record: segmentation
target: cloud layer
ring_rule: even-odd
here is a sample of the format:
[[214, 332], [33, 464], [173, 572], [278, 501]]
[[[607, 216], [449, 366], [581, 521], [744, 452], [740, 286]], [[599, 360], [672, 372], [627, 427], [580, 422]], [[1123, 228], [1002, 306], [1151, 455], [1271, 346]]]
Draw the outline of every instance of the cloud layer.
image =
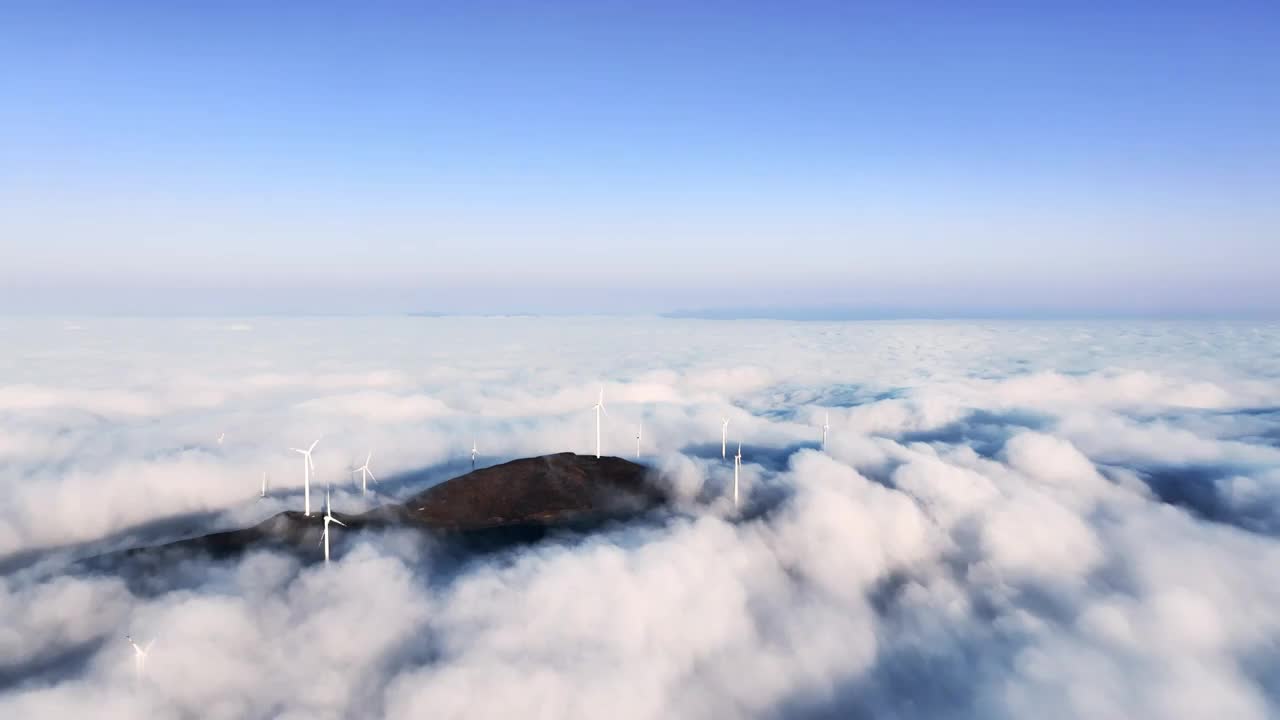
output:
[[[1266, 718], [1280, 714], [1280, 327], [1256, 324], [722, 322], [611, 318], [51, 320], [0, 319], [6, 336], [29, 338], [0, 361], [11, 384], [0, 386], [0, 617], [0, 717], [511, 717], [931, 717]], [[300, 504], [301, 465], [289, 448], [317, 439], [318, 483], [333, 483], [337, 508], [354, 512], [464, 471], [473, 438], [485, 463], [538, 453], [592, 448], [594, 391], [603, 382], [609, 409], [603, 436], [607, 453], [633, 455], [636, 424], [644, 421], [643, 459], [663, 468], [681, 498], [671, 512], [588, 536], [565, 536], [495, 555], [465, 556], [398, 531], [339, 537], [333, 565], [262, 551], [229, 561], [190, 560], [158, 576], [126, 567], [88, 572], [74, 558], [175, 536], [179, 529], [237, 527]], [[720, 460], [720, 417], [743, 445], [745, 505], [736, 511], [727, 497], [733, 466]], [[369, 498], [350, 485], [347, 468], [371, 449], [381, 483]], [[156, 641], [143, 674], [137, 677], [125, 634]], [[824, 449], [819, 426], [829, 412], [832, 432]], [[257, 499], [264, 471], [273, 492]]]

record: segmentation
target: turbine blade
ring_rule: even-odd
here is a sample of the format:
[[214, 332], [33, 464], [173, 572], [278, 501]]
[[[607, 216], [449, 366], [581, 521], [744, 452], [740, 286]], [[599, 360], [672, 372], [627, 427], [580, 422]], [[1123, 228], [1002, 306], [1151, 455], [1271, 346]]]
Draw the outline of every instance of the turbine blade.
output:
[[370, 450], [367, 455], [366, 460], [365, 466], [367, 467], [369, 463], [371, 460], [372, 453]]
[[314, 449], [314, 448], [318, 443], [320, 439], [318, 437], [310, 446], [308, 449], [308, 453], [309, 452]]
[[334, 519], [333, 517], [332, 522], [342, 526], [346, 527], [346, 524], [335, 518]]

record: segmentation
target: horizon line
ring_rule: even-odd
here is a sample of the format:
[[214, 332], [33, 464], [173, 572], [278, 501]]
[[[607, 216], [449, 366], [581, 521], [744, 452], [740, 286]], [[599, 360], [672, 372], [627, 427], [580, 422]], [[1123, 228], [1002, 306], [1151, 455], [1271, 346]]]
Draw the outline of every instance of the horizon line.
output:
[[188, 319], [305, 318], [385, 318], [397, 317], [429, 319], [464, 318], [632, 318], [721, 321], [745, 320], [795, 322], [967, 321], [1090, 321], [1105, 320], [1186, 321], [1280, 321], [1280, 311], [1247, 310], [1225, 311], [1161, 310], [1148, 311], [1047, 309], [1043, 310], [981, 310], [953, 311], [932, 309], [821, 307], [780, 306], [752, 308], [701, 308], [660, 311], [457, 311], [401, 310], [344, 312], [340, 311], [301, 312], [287, 311], [216, 312], [208, 311], [145, 312], [129, 311], [0, 311], [0, 317], [69, 319], [80, 318]]

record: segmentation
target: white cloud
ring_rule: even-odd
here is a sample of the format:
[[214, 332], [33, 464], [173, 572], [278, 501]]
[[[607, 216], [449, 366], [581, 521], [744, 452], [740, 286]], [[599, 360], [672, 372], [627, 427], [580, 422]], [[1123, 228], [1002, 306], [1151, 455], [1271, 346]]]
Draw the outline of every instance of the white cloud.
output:
[[[1280, 489], [1280, 367], [1277, 328], [1217, 336], [1212, 325], [1096, 326], [936, 323], [805, 324], [609, 319], [515, 319], [487, 322], [406, 318], [110, 321], [69, 334], [57, 323], [11, 320], [28, 345], [0, 358], [10, 383], [0, 391], [0, 559], [8, 571], [0, 586], [0, 712], [2, 717], [510, 717], [740, 717], [772, 716], [1265, 718], [1280, 713]], [[668, 516], [469, 559], [411, 532], [340, 534], [330, 567], [264, 550], [219, 563], [193, 559], [163, 572], [84, 573], [40, 551], [70, 543], [86, 554], [215, 526], [242, 526], [299, 503], [299, 460], [287, 449], [319, 436], [317, 485], [333, 483], [339, 509], [362, 510], [464, 469], [473, 436], [486, 463], [537, 453], [592, 448], [594, 394], [606, 390], [605, 452], [633, 455], [635, 424], [644, 419], [644, 459], [660, 468], [680, 500]], [[719, 419], [731, 417], [731, 443], [744, 442], [743, 510], [726, 499], [733, 468], [719, 458]], [[346, 466], [372, 448], [384, 495], [366, 498], [348, 484]], [[147, 674], [136, 680], [124, 633], [156, 640]], [[822, 450], [816, 426], [829, 410], [833, 434]], [[280, 495], [257, 500], [263, 470]], [[181, 530], [156, 521], [192, 517]]]

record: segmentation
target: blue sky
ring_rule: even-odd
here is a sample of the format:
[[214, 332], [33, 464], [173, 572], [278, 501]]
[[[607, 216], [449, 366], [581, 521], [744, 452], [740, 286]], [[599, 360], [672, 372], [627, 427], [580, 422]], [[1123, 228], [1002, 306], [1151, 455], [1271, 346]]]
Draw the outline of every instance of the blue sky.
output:
[[1280, 305], [1280, 4], [1260, 3], [830, 3], [606, 2], [332, 3], [14, 2], [0, 8], [0, 212], [0, 305], [21, 312], [141, 312], [656, 311], [688, 307], [868, 307], [924, 313], [1258, 313]]

